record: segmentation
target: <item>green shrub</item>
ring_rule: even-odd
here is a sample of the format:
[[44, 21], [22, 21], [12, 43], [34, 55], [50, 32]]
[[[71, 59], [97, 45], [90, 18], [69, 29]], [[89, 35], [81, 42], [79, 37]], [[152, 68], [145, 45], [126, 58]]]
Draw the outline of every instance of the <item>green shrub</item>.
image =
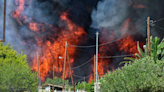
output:
[[154, 58], [148, 57], [144, 57], [144, 58], [136, 60], [132, 63], [128, 64], [130, 65], [125, 64], [125, 66], [120, 69], [119, 68], [112, 72], [108, 72], [104, 77], [100, 79], [102, 92], [159, 92], [164, 91], [164, 75], [163, 77], [164, 72], [163, 71], [164, 61], [161, 61], [157, 60], [156, 64], [153, 59]]
[[76, 83], [78, 84], [75, 86], [76, 90], [78, 89], [83, 90], [84, 90], [84, 87], [86, 91], [89, 92], [94, 92], [94, 81], [92, 79], [91, 83], [87, 83], [84, 81]]

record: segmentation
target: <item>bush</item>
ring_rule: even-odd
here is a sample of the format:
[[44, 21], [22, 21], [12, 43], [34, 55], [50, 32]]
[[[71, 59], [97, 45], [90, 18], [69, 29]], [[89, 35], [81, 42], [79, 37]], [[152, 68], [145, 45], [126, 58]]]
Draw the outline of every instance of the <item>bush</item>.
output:
[[84, 87], [86, 91], [89, 92], [94, 92], [94, 81], [92, 79], [91, 83], [86, 83], [85, 81], [79, 82], [77, 84], [75, 88], [76, 88], [77, 91], [77, 89], [84, 90]]
[[120, 69], [119, 68], [116, 70], [112, 72], [108, 72], [104, 77], [100, 79], [102, 92], [137, 92], [151, 92], [164, 91], [164, 80], [163, 71], [164, 61], [160, 61], [158, 60], [156, 64], [151, 57], [146, 57], [135, 61], [134, 63], [130, 63], [129, 65], [125, 64], [125, 66]]

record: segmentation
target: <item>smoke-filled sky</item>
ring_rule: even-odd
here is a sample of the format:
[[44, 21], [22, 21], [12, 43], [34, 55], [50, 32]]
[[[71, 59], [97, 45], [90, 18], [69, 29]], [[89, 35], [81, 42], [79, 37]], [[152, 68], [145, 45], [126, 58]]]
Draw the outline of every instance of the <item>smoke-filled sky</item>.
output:
[[[56, 40], [58, 43], [60, 37], [64, 39], [64, 35], [68, 35], [67, 39], [74, 39], [75, 43], [77, 43], [73, 45], [95, 45], [95, 32], [99, 30], [99, 44], [106, 43], [124, 36], [135, 31], [139, 31], [132, 35], [132, 37], [128, 38], [117, 43], [117, 42], [104, 46], [99, 48], [99, 52], [100, 56], [119, 55], [132, 54], [137, 50], [130, 50], [135, 48], [136, 41], [141, 41], [142, 44], [144, 44], [146, 36], [146, 20], [149, 15], [152, 20], [157, 20], [164, 17], [164, 0], [11, 0], [7, 0], [6, 35], [6, 41], [4, 44], [8, 43], [13, 46], [14, 49], [19, 52], [22, 51], [27, 55], [27, 59], [30, 67], [33, 67], [35, 55], [37, 50], [45, 50], [43, 43], [47, 44], [47, 40], [51, 44], [55, 44]], [[75, 54], [71, 57], [75, 59], [72, 62], [72, 66], [76, 66], [82, 64], [91, 58], [95, 53], [95, 48], [84, 48], [86, 49], [75, 50], [76, 56]], [[104, 69], [102, 74], [113, 68], [117, 68], [119, 63], [124, 59], [122, 58], [113, 58], [115, 59], [100, 60], [102, 69], [103, 67]], [[74, 71], [74, 73], [78, 75], [83, 76], [93, 73], [93, 63], [89, 63], [84, 66]], [[151, 35], [160, 37], [161, 39], [164, 35], [164, 31], [154, 26], [155, 27], [151, 27]], [[1, 0], [0, 3], [1, 4], [0, 9], [1, 14], [0, 17], [0, 39], [2, 39], [3, 19], [3, 0]], [[71, 32], [70, 27], [67, 23], [71, 23], [73, 27], [71, 29], [77, 31], [73, 33], [78, 37], [75, 38], [70, 35], [68, 31]], [[164, 19], [163, 21], [157, 22], [156, 25], [164, 28]], [[47, 76], [52, 77], [50, 72], [53, 68], [48, 68], [48, 74], [46, 71]], [[83, 28], [84, 32], [80, 30], [81, 36], [76, 33], [79, 32], [79, 28]], [[42, 47], [38, 43], [38, 39], [42, 39]], [[132, 40], [133, 45], [127, 45], [131, 40]], [[66, 18], [61, 18], [66, 12]], [[34, 24], [38, 24], [35, 29]], [[20, 16], [15, 17], [16, 13]], [[129, 48], [129, 51], [125, 50]], [[125, 48], [123, 45], [126, 45]], [[31, 29], [31, 25], [33, 26]]]

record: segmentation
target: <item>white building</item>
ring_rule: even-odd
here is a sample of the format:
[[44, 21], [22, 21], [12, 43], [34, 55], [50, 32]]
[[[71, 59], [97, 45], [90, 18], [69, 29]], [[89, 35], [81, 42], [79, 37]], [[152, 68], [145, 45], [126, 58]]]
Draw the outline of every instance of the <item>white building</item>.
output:
[[[62, 91], [63, 86], [59, 85], [54, 85], [49, 83], [45, 83], [47, 84], [44, 84], [46, 92], [51, 92], [53, 87], [54, 87], [54, 92], [59, 92], [57, 91], [61, 92], [59, 91], [63, 92]], [[66, 86], [65, 89], [66, 91]]]

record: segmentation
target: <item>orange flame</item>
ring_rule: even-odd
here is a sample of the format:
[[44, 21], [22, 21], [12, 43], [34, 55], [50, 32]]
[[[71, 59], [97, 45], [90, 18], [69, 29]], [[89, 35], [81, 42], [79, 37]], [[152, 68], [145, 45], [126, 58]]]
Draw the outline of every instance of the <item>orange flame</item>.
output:
[[[67, 29], [64, 29], [60, 28], [62, 29], [60, 34], [58, 34], [58, 38], [56, 39], [54, 43], [49, 42], [51, 41], [46, 41], [46, 45], [44, 45], [42, 44], [43, 53], [44, 53], [40, 59], [41, 59], [41, 65], [40, 67], [41, 75], [44, 79], [47, 76], [50, 71], [52, 71], [52, 65], [56, 65], [55, 66], [60, 68], [60, 69], [55, 68], [55, 72], [63, 72], [61, 68], [62, 68], [63, 68], [64, 64], [64, 60], [59, 60], [58, 58], [60, 54], [63, 58], [64, 57], [65, 49], [63, 46], [61, 49], [60, 47], [65, 45], [65, 42], [68, 41], [68, 43], [73, 44], [78, 44], [79, 40], [78, 38], [82, 37], [80, 36], [82, 35], [86, 35], [86, 34], [83, 28], [77, 26], [71, 21], [67, 18], [67, 13], [63, 13], [60, 18], [61, 18], [61, 21], [64, 21], [66, 23], [67, 27]], [[75, 49], [69, 48], [68, 48], [71, 65], [74, 61], [73, 57], [75, 53]], [[67, 66], [66, 73], [65, 78], [66, 78], [70, 76], [68, 72], [69, 72], [68, 65]], [[35, 63], [33, 67], [36, 70], [37, 67]], [[58, 49], [59, 47], [60, 49], [56, 51], [54, 51], [52, 50]], [[33, 62], [36, 63], [36, 59], [34, 59]], [[34, 29], [33, 31], [35, 31]], [[63, 77], [62, 75], [61, 77]]]
[[[23, 25], [22, 21], [29, 25], [28, 26], [30, 30], [31, 30], [39, 36], [39, 32], [45, 32], [45, 26], [49, 26], [50, 30], [55, 31], [55, 33], [50, 35], [55, 36], [57, 37], [55, 38], [50, 38], [54, 41], [47, 40], [43, 38], [45, 37], [39, 37], [35, 35], [34, 34], [35, 39], [37, 42], [37, 46], [42, 49], [38, 52], [42, 55], [39, 56], [40, 63], [40, 67], [41, 77], [43, 81], [47, 75], [53, 70], [53, 65], [54, 65], [59, 68], [55, 68], [55, 72], [58, 73], [62, 73], [63, 71], [64, 60], [63, 59], [59, 59], [59, 56], [64, 57], [65, 47], [64, 47], [67, 40], [69, 44], [74, 44], [79, 45], [77, 44], [84, 42], [79, 39], [83, 38], [83, 40], [84, 40], [88, 39], [86, 37], [87, 35], [83, 28], [76, 25], [71, 20], [67, 18], [68, 14], [68, 12], [64, 12], [60, 17], [59, 26], [59, 28], [54, 27], [54, 26], [47, 23], [41, 23], [35, 22], [30, 18], [24, 15], [24, 12], [25, 0], [15, 0], [15, 5], [17, 6], [17, 10], [13, 12], [13, 18], [15, 18], [19, 25], [23, 26]], [[128, 54], [133, 54], [137, 52], [137, 49], [136, 42], [134, 41], [132, 36], [129, 36], [125, 38], [116, 42], [117, 43], [119, 43], [118, 48], [119, 46], [119, 51], [123, 51]], [[112, 41], [116, 39], [115, 34], [116, 36], [115, 30], [102, 30], [100, 38], [100, 43], [104, 43]], [[111, 59], [99, 59], [98, 67], [98, 71], [99, 75], [102, 75], [109, 71], [108, 69], [111, 63]], [[122, 34], [120, 38], [123, 37], [128, 30], [131, 19], [129, 18], [125, 20], [121, 30], [119, 31], [121, 35]], [[110, 47], [104, 46], [100, 46], [99, 48], [99, 52], [100, 52], [99, 56], [104, 56], [108, 55], [106, 53], [111, 51]], [[71, 64], [75, 63], [74, 62], [74, 58], [73, 57], [76, 53], [76, 49], [70, 48], [68, 48], [68, 51], [70, 59]], [[38, 72], [37, 67], [37, 62], [36, 53], [34, 56], [32, 69]], [[132, 7], [137, 8], [146, 8], [144, 5], [136, 4]], [[66, 69], [66, 74], [65, 78], [70, 77], [68, 68], [69, 68], [67, 64]], [[89, 79], [90, 83], [93, 78], [93, 76], [89, 77]], [[26, 21], [30, 19], [32, 22]], [[112, 66], [112, 71], [114, 71], [114, 69]], [[31, 2], [31, 0], [28, 1]], [[62, 74], [61, 77], [63, 77]], [[134, 30], [129, 30], [132, 31]]]
[[[74, 23], [67, 18], [67, 14], [69, 13], [62, 13], [62, 15], [60, 17], [59, 26], [60, 24], [59, 28], [56, 28], [51, 25], [47, 23], [43, 23], [29, 22], [27, 20], [32, 18], [29, 18], [23, 14], [24, 10], [25, 2], [25, 0], [15, 0], [15, 5], [17, 6], [17, 10], [13, 12], [13, 18], [15, 18], [19, 24], [23, 26], [23, 22], [27, 23], [29, 27], [29, 29], [37, 33], [41, 31], [44, 32], [45, 32], [45, 28], [44, 30], [45, 25], [48, 26], [52, 30], [57, 32], [57, 34], [51, 34], [54, 35], [58, 35], [58, 38], [54, 39], [55, 38], [50, 38], [54, 40], [53, 43], [48, 40], [44, 41], [44, 39], [40, 37], [35, 36], [35, 40], [37, 41], [37, 45], [41, 48], [41, 52], [40, 50], [41, 55], [39, 56], [40, 64], [40, 70], [42, 81], [48, 74], [48, 73], [52, 71], [53, 65], [54, 65], [57, 67], [59, 67], [59, 69], [55, 68], [55, 71], [61, 73], [62, 71], [64, 60], [59, 60], [58, 57], [59, 55], [63, 57], [64, 57], [64, 54], [65, 48], [60, 46], [64, 46], [66, 41], [71, 44], [77, 44], [81, 41], [78, 39], [85, 38], [84, 40], [86, 40], [86, 34], [83, 28], [75, 25]], [[74, 61], [73, 57], [75, 53], [75, 49], [68, 48], [71, 65]], [[37, 71], [37, 59], [35, 54], [33, 61], [33, 65], [32, 69]], [[66, 74], [65, 78], [69, 76], [68, 72], [70, 71], [67, 69], [66, 70]], [[54, 51], [56, 49], [58, 49], [58, 50]], [[66, 68], [68, 68], [68, 64], [67, 66]], [[64, 23], [64, 28], [63, 26]], [[72, 51], [69, 51], [70, 50]]]

